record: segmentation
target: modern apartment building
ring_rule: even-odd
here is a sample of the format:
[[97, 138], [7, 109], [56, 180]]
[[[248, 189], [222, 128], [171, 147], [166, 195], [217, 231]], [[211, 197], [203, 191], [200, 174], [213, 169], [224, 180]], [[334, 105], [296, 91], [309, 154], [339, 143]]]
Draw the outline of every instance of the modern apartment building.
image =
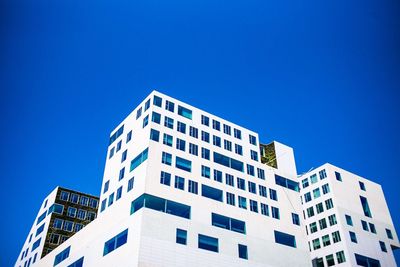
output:
[[326, 164], [300, 177], [302, 190], [301, 195], [304, 208], [303, 212], [311, 255], [315, 266], [331, 266], [340, 264], [344, 266], [396, 266], [392, 250], [399, 248], [399, 243], [381, 186], [366, 179], [329, 164]]
[[[326, 246], [317, 251], [325, 254], [316, 254], [309, 246], [309, 217], [303, 218], [303, 211], [311, 202], [302, 204], [300, 196], [309, 188], [301, 188], [297, 174], [293, 149], [276, 141], [267, 145], [261, 144], [257, 133], [158, 92], [154, 91], [111, 132], [104, 172], [97, 218], [45, 256], [29, 265], [45, 266], [219, 266], [312, 266], [312, 262], [327, 265], [325, 260], [332, 248], [336, 252], [344, 251], [343, 266], [354, 265], [355, 260], [343, 232], [340, 247]], [[376, 225], [379, 237], [387, 246], [398, 247], [398, 240], [383, 196], [366, 196], [375, 219], [381, 212], [385, 216], [382, 223], [367, 220]], [[332, 211], [340, 208], [340, 202], [336, 199], [346, 196], [346, 192], [336, 193], [331, 185]], [[392, 232], [392, 243], [382, 237], [379, 229], [384, 226]], [[393, 260], [381, 261], [381, 266], [395, 266], [394, 260], [391, 252], [386, 255]], [[359, 254], [373, 258], [370, 253], [360, 250]], [[338, 212], [335, 228], [341, 226]], [[386, 210], [375, 211], [383, 203]], [[16, 266], [25, 266], [24, 261], [17, 261]], [[355, 213], [346, 212], [356, 220]], [[372, 204], [376, 197], [380, 198], [376, 204]], [[316, 258], [324, 258], [323, 263]]]
[[33, 265], [76, 233], [96, 218], [99, 198], [94, 196], [65, 188], [57, 187], [45, 198], [40, 208], [37, 216], [30, 231], [17, 260], [15, 266], [28, 266]]

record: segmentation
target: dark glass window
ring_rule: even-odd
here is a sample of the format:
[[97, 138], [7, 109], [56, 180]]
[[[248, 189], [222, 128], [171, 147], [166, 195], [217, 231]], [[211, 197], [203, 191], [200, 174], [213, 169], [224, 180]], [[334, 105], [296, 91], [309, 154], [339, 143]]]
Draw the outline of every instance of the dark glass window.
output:
[[275, 229], [274, 233], [275, 237], [275, 241], [276, 243], [296, 248], [296, 243], [295, 236], [283, 232], [277, 231]]

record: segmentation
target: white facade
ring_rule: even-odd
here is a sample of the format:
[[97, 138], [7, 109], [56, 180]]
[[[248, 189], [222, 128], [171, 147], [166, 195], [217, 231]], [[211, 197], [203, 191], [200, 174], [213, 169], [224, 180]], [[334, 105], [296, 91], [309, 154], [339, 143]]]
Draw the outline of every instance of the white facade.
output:
[[[369, 266], [378, 266], [373, 259], [378, 260], [381, 266], [397, 266], [391, 249], [399, 248], [399, 243], [381, 186], [366, 179], [329, 164], [324, 165], [300, 177], [302, 188], [301, 192], [304, 209], [304, 215], [308, 236], [308, 240], [311, 251], [311, 256], [317, 266], [333, 266], [329, 264], [340, 264], [344, 266], [358, 266], [355, 254], [358, 254], [358, 263], [367, 260], [363, 256], [372, 259]], [[364, 213], [360, 197], [366, 198], [368, 205]], [[324, 265], [316, 264], [323, 261]], [[346, 261], [341, 263], [341, 258]], [[393, 237], [389, 238], [391, 232]]]
[[[292, 148], [276, 142], [275, 146], [278, 170], [263, 164], [260, 159], [258, 134], [158, 92], [153, 91], [112, 133], [105, 166], [99, 206], [98, 218], [43, 258], [34, 266], [83, 266], [109, 266], [308, 266], [312, 265], [304, 224], [302, 216], [303, 207], [300, 201], [294, 157]], [[399, 244], [384, 199], [386, 221], [394, 235], [394, 244]], [[348, 264], [353, 264], [350, 250], [344, 248]], [[393, 254], [391, 261], [389, 257], [385, 263], [394, 263]], [[206, 116], [210, 122], [205, 126]], [[376, 226], [381, 227], [377, 221]]]

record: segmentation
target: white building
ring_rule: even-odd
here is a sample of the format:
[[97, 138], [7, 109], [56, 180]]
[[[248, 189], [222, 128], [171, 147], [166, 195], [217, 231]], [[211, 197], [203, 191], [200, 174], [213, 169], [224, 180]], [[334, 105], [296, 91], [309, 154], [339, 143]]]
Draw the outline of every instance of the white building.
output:
[[[304, 225], [294, 156], [291, 148], [277, 142], [266, 146], [260, 144], [257, 133], [203, 111], [158, 92], [153, 91], [111, 134], [101, 190], [98, 218], [32, 265], [39, 266], [257, 266], [311, 266], [311, 258]], [[394, 236], [393, 246], [399, 244], [391, 220], [389, 226]], [[390, 219], [388, 210], [381, 211]], [[352, 263], [349, 253], [346, 263]]]
[[301, 183], [301, 193], [304, 209], [304, 215], [309, 245], [314, 266], [332, 266], [338, 264], [345, 266], [396, 266], [396, 264], [392, 250], [399, 248], [399, 243], [381, 186], [366, 179], [329, 164], [324, 165], [300, 177]]

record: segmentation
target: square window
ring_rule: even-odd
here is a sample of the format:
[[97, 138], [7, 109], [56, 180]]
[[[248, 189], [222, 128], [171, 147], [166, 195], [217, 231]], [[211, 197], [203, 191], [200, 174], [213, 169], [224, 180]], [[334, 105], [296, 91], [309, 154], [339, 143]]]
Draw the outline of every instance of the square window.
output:
[[184, 245], [187, 245], [187, 232], [188, 231], [177, 228], [176, 231], [176, 243]]

